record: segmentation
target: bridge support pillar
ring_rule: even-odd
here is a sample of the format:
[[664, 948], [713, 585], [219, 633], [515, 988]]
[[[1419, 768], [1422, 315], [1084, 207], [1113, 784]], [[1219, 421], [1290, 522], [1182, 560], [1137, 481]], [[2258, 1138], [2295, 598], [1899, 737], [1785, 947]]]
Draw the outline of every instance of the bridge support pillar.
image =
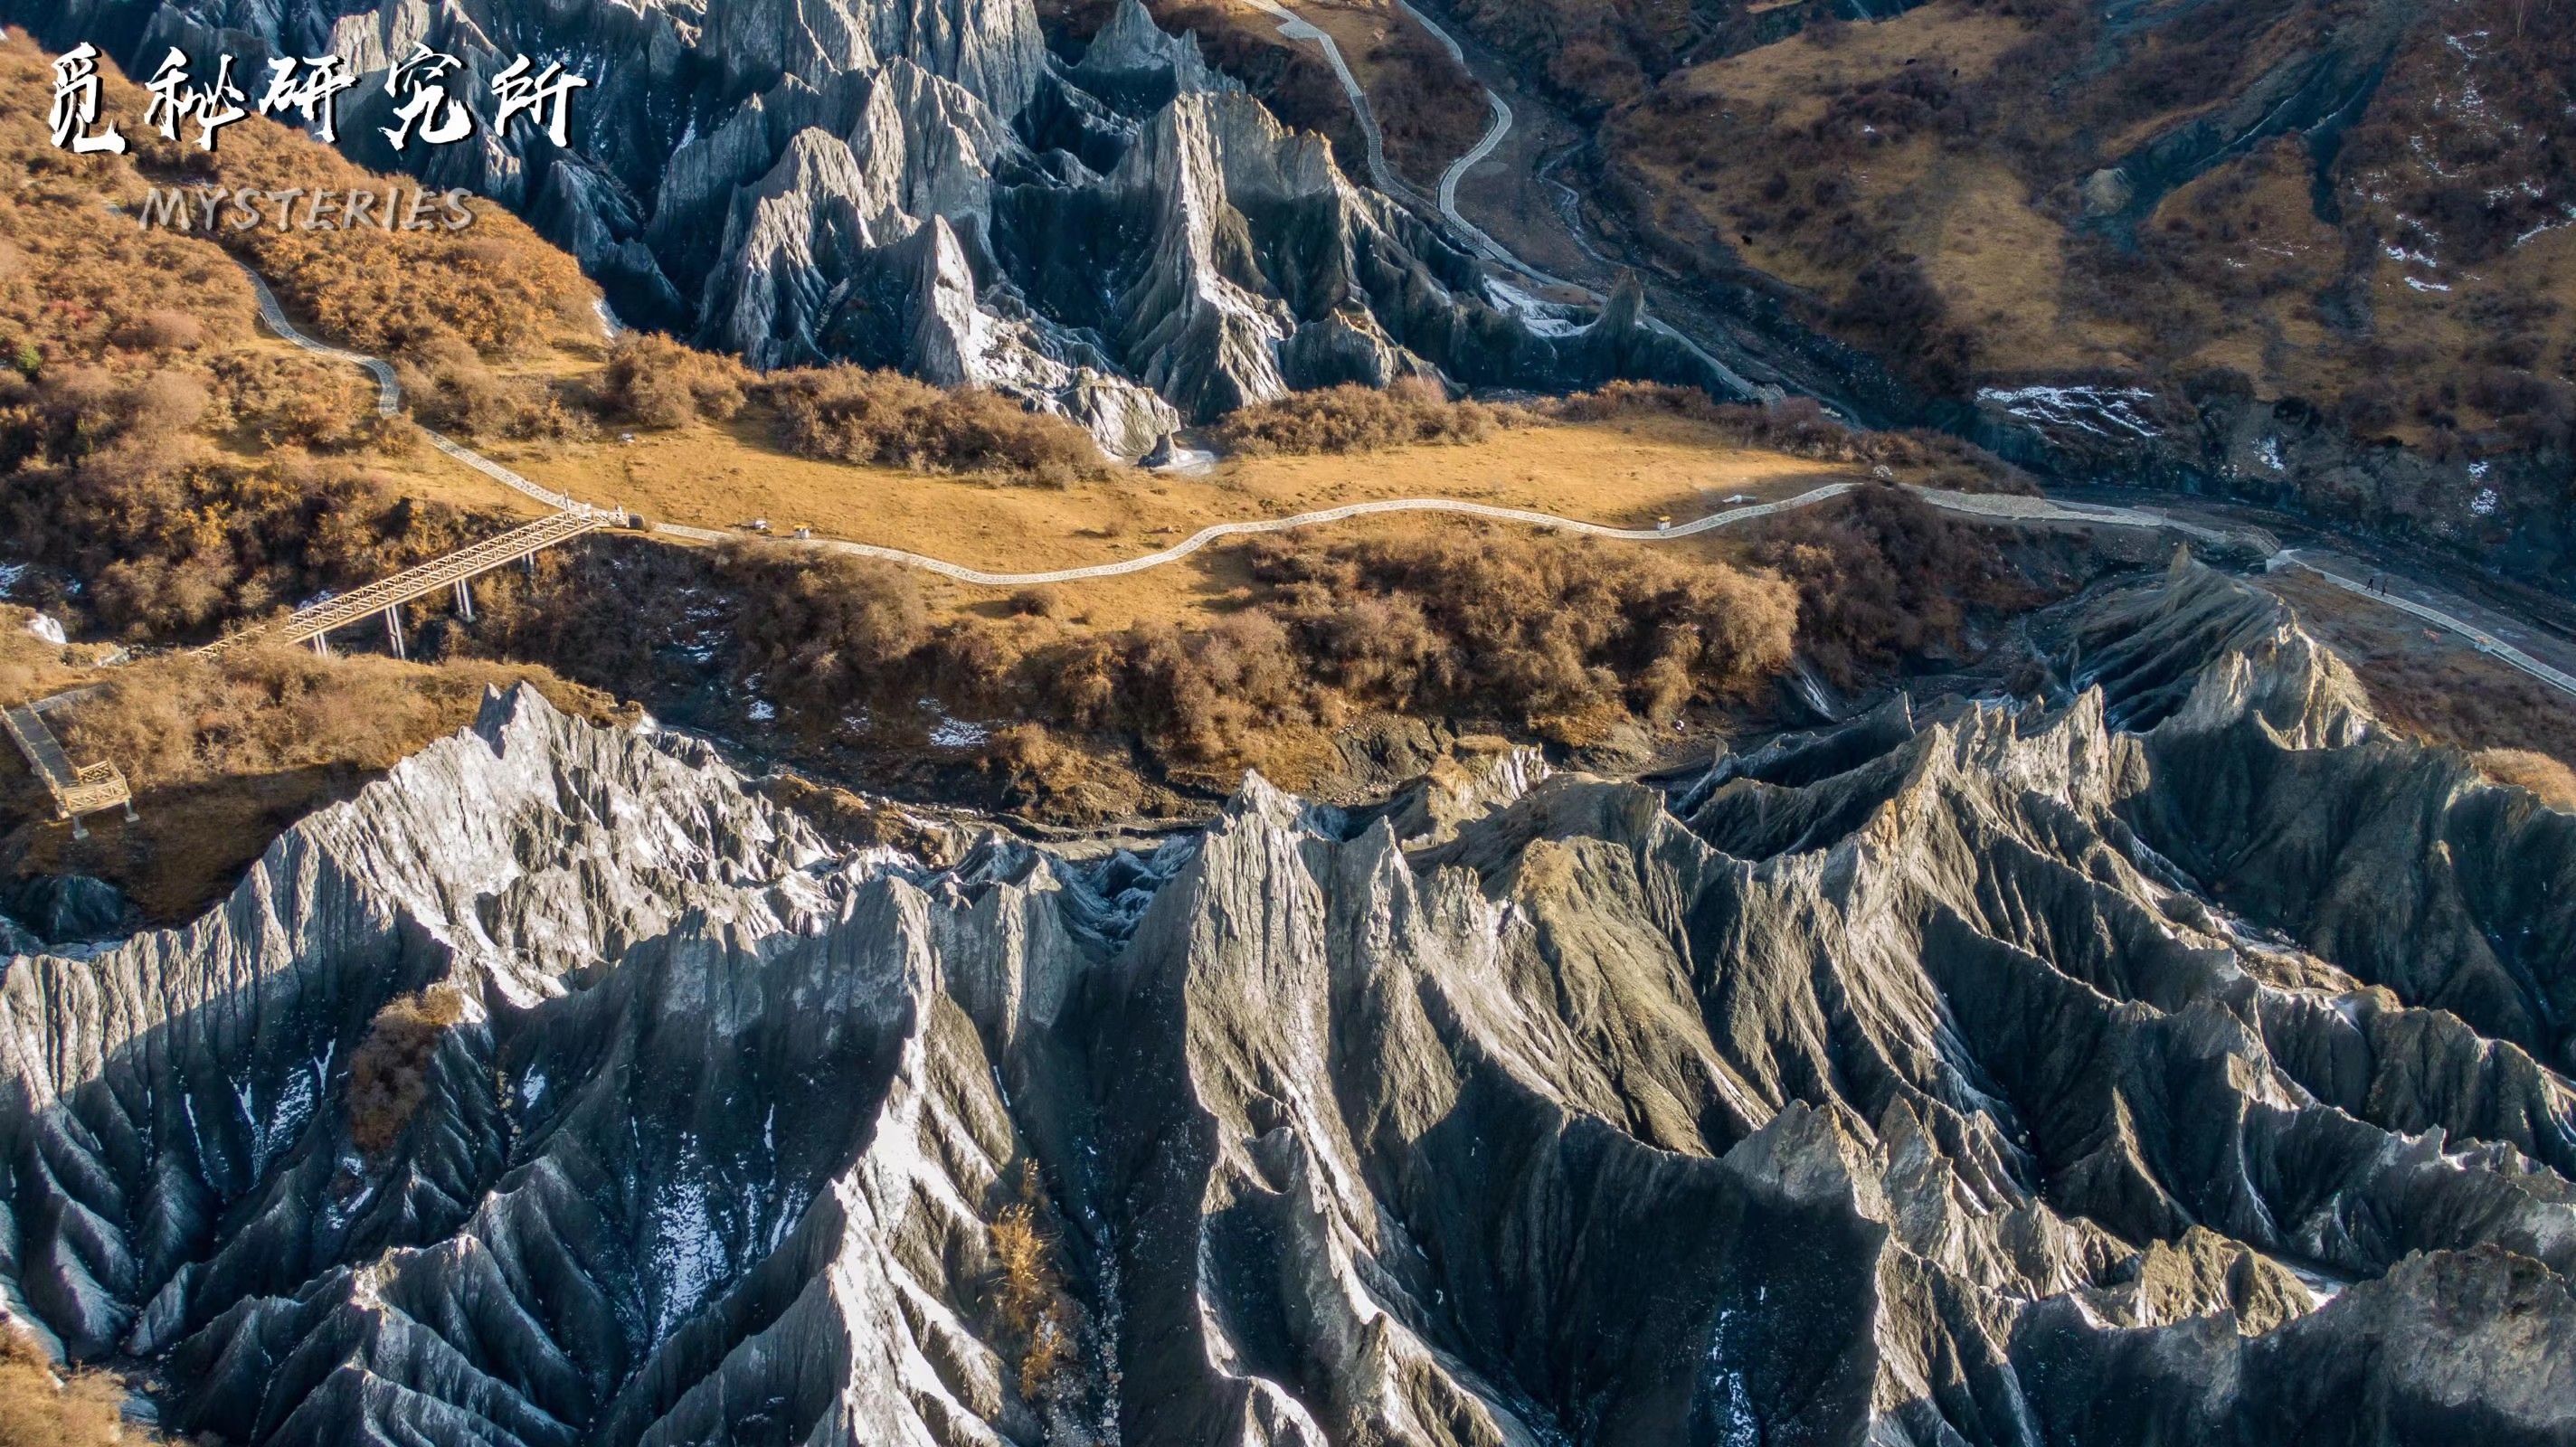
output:
[[328, 640], [327, 633], [316, 633], [308, 641], [311, 650], [320, 657], [328, 658], [332, 656], [332, 651]]
[[453, 592], [458, 613], [462, 621], [469, 623], [473, 622], [475, 617], [473, 601], [469, 579], [458, 579], [453, 586]]
[[400, 605], [387, 606], [383, 613], [390, 649], [396, 659], [407, 659], [407, 655], [401, 617]]

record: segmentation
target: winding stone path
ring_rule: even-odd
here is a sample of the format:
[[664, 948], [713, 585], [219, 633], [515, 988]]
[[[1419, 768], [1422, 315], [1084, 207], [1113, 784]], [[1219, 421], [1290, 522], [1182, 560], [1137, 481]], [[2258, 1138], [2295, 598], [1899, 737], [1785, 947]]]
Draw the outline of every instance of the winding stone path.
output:
[[2542, 661], [2508, 641], [2466, 619], [2339, 571], [2334, 560], [2313, 555], [2301, 549], [2286, 549], [2274, 555], [2271, 565], [2274, 570], [2293, 567], [2314, 575], [2347, 592], [2403, 612], [2468, 640], [2478, 650], [2563, 692], [2576, 697], [2576, 676]]
[[[378, 383], [377, 414], [388, 418], [399, 411], [403, 394], [394, 367], [385, 359], [333, 346], [301, 332], [287, 317], [277, 296], [262, 276], [237, 258], [233, 259], [253, 288], [260, 318], [278, 336], [304, 351], [355, 365], [367, 371]], [[460, 444], [433, 429], [421, 425], [420, 430], [434, 448], [510, 488], [558, 510], [586, 515], [599, 511], [567, 495], [546, 488]]]
[[[1723, 509], [1686, 522], [1651, 528], [1620, 527], [1538, 511], [1444, 498], [1403, 498], [1355, 503], [1278, 518], [1216, 523], [1165, 549], [1114, 562], [1031, 572], [992, 572], [897, 548], [835, 539], [776, 539], [776, 543], [877, 559], [984, 587], [1040, 586], [1128, 575], [1174, 563], [1226, 538], [1278, 533], [1356, 518], [1401, 513], [1444, 513], [1514, 523], [1618, 541], [1657, 542], [1688, 538], [1729, 526], [1828, 502], [1855, 489], [1859, 483], [1838, 481], [1777, 501]], [[2169, 530], [2208, 544], [2245, 543], [2247, 537], [2177, 519], [2155, 509], [2069, 502], [2020, 495], [1974, 494], [1911, 486], [1925, 502], [1951, 512], [2000, 523], [2101, 525]], [[2299, 566], [2364, 597], [2370, 597], [2468, 638], [2482, 651], [2576, 697], [2576, 679], [2471, 623], [2424, 604], [2378, 592], [2286, 550], [2272, 554], [2274, 566]], [[264, 278], [235, 259], [254, 288], [262, 320], [283, 339], [304, 350], [362, 367], [379, 382], [378, 415], [395, 415], [403, 393], [393, 367], [383, 359], [329, 345], [295, 328]], [[566, 514], [597, 519], [604, 511], [542, 486], [424, 426], [434, 447], [488, 477]], [[731, 542], [744, 534], [657, 522], [650, 531], [696, 542]], [[1248, 0], [1266, 10], [1277, 10], [1268, 0]], [[1299, 20], [1328, 44], [1331, 37]]]

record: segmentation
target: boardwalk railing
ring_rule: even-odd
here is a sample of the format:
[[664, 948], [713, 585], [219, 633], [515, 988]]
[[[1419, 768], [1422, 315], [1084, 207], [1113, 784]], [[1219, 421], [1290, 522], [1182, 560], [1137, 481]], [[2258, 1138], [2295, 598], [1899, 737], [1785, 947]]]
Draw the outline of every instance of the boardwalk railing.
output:
[[245, 630], [198, 649], [200, 656], [213, 657], [256, 640], [304, 642], [321, 638], [332, 630], [381, 614], [388, 615], [397, 652], [401, 647], [398, 623], [389, 611], [443, 588], [459, 587], [478, 575], [582, 535], [617, 524], [617, 514], [584, 507], [579, 510], [559, 512], [337, 596], [309, 605], [276, 622]]
[[108, 762], [74, 767], [43, 719], [38, 705], [13, 705], [0, 710], [0, 731], [6, 732], [50, 794], [59, 818], [71, 821], [75, 838], [84, 836], [81, 815], [123, 806], [129, 819], [133, 814], [130, 788], [119, 770]]

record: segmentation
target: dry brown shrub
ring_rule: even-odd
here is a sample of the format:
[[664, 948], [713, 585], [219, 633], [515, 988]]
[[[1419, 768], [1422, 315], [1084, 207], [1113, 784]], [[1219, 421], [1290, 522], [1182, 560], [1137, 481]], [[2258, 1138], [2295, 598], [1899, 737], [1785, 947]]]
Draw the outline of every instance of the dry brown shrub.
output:
[[[8, 836], [0, 851], [27, 849], [26, 867], [94, 874], [120, 886], [156, 922], [184, 921], [221, 896], [278, 833], [318, 807], [349, 797], [384, 768], [474, 721], [486, 690], [527, 681], [565, 713], [605, 721], [625, 717], [612, 700], [533, 665], [462, 660], [430, 665], [355, 654], [326, 661], [300, 648], [254, 645], [230, 651], [217, 664], [181, 652], [142, 659], [99, 677], [39, 680], [44, 693], [87, 680], [101, 689], [48, 715], [74, 761], [118, 764], [137, 789], [138, 822], [111, 821], [89, 845], [74, 846], [61, 830], [30, 826]], [[491, 614], [503, 611], [507, 596], [486, 592]]]
[[1794, 593], [1776, 576], [1631, 549], [1495, 532], [1481, 537], [1380, 540], [1308, 552], [1269, 539], [1253, 548], [1255, 575], [1280, 590], [1268, 609], [1288, 623], [1321, 678], [1372, 704], [1426, 713], [1467, 709], [1517, 712], [1528, 724], [1572, 741], [1621, 711], [1667, 720], [1688, 703], [1741, 697], [1789, 663], [1797, 616]]
[[170, 307], [155, 307], [120, 325], [112, 338], [116, 344], [129, 349], [158, 355], [198, 348], [205, 344], [208, 332], [206, 325], [191, 313]]
[[441, 504], [400, 498], [376, 476], [345, 463], [282, 455], [253, 463], [219, 455], [182, 435], [68, 420], [49, 428], [85, 450], [73, 461], [0, 472], [0, 525], [29, 557], [92, 583], [82, 602], [95, 626], [134, 638], [162, 641], [299, 602], [321, 589], [353, 586], [446, 551], [495, 529], [491, 520]]
[[1235, 411], [1218, 424], [1217, 436], [1229, 450], [1249, 456], [1356, 453], [1406, 445], [1476, 442], [1521, 419], [1520, 409], [1450, 398], [1436, 381], [1407, 377], [1384, 389], [1350, 384], [1300, 393]]
[[797, 455], [841, 462], [870, 463], [930, 471], [996, 474], [1042, 485], [1065, 486], [1103, 472], [1103, 458], [1089, 433], [1059, 417], [1033, 412], [996, 393], [974, 388], [942, 389], [895, 372], [836, 366], [771, 373], [758, 384], [759, 395], [780, 414], [782, 445]]
[[2002, 555], [1991, 530], [1950, 518], [1902, 488], [1872, 484], [1839, 503], [1764, 520], [1752, 555], [1795, 582], [1800, 598], [1798, 649], [1839, 685], [1855, 683], [1869, 672], [1913, 658], [1954, 652], [1963, 646], [1967, 623], [1976, 611], [2017, 611], [2041, 600]]
[[99, 692], [52, 715], [67, 748], [80, 757], [114, 759], [140, 791], [309, 768], [385, 769], [426, 744], [471, 722], [486, 689], [531, 679], [559, 708], [595, 717], [607, 713], [607, 701], [531, 666], [465, 662], [429, 666], [364, 655], [328, 660], [292, 644], [236, 647], [212, 662], [187, 653], [156, 656], [114, 671]]
[[603, 385], [603, 399], [615, 417], [647, 428], [675, 428], [699, 421], [727, 421], [740, 413], [754, 378], [736, 357], [700, 351], [661, 334], [626, 332], [613, 343]]
[[596, 427], [585, 413], [567, 405], [561, 395], [542, 378], [511, 376], [493, 371], [473, 348], [460, 338], [442, 336], [422, 340], [396, 365], [412, 410], [425, 424], [474, 438], [577, 440], [595, 435]]
[[77, 675], [64, 661], [65, 650], [33, 634], [27, 625], [35, 619], [37, 611], [12, 604], [0, 604], [0, 703], [17, 703], [61, 690]]
[[447, 1031], [464, 1019], [464, 998], [456, 986], [444, 984], [397, 997], [379, 1010], [350, 1060], [346, 1099], [351, 1143], [370, 1158], [380, 1157], [394, 1146], [426, 1099], [428, 1066]]
[[1015, 616], [1049, 618], [1060, 618], [1068, 611], [1060, 589], [1041, 587], [1031, 587], [1014, 592], [1005, 602], [1006, 609]]
[[1097, 822], [1136, 817], [1144, 805], [1140, 781], [1122, 764], [1056, 736], [1041, 723], [1020, 722], [995, 731], [983, 751], [982, 769], [996, 782], [1000, 804], [1069, 822], [1077, 820]]
[[854, 701], [870, 697], [903, 675], [909, 658], [929, 637], [928, 609], [910, 572], [881, 561], [746, 543], [730, 547], [720, 558], [720, 574], [742, 605], [734, 626], [745, 647], [747, 668], [791, 715], [826, 733], [840, 728], [842, 715]]
[[358, 368], [305, 356], [238, 351], [215, 358], [212, 363], [216, 394], [234, 426], [248, 433], [263, 447], [292, 446], [323, 452], [342, 452], [367, 444], [378, 437], [374, 384]]
[[1034, 1162], [1023, 1162], [1018, 1179], [1018, 1199], [1003, 1207], [988, 1230], [997, 1270], [993, 1293], [998, 1316], [1019, 1347], [1018, 1388], [1023, 1399], [1036, 1402], [1064, 1388], [1060, 1378], [1073, 1366], [1077, 1323], [1074, 1305], [1065, 1294], [1052, 1243], [1039, 1222], [1037, 1208], [1038, 1185]]
[[60, 1372], [42, 1349], [18, 1331], [0, 1329], [0, 1447], [134, 1447], [162, 1439], [126, 1424], [121, 1416], [125, 1390], [114, 1376], [94, 1371]]
[[2496, 782], [2525, 788], [2554, 808], [2576, 812], [2576, 769], [2552, 756], [2532, 750], [2512, 748], [2491, 748], [2478, 751], [2472, 758], [2482, 773]]
[[1480, 84], [1419, 26], [1399, 22], [1390, 26], [1383, 40], [1371, 48], [1371, 102], [1394, 159], [1408, 177], [1436, 178], [1450, 161], [1471, 149], [1485, 129], [1489, 115]]

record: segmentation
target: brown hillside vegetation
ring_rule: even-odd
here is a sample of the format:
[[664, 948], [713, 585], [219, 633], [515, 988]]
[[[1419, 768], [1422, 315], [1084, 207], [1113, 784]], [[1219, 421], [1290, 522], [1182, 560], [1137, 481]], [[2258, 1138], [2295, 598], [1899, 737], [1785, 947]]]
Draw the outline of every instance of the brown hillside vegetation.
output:
[[[1272, 540], [1236, 553], [1251, 583], [1245, 603], [1186, 623], [1151, 621], [1102, 630], [1055, 610], [932, 613], [918, 574], [872, 561], [758, 545], [690, 552], [600, 543], [567, 560], [530, 608], [496, 620], [488, 645], [553, 659], [581, 680], [684, 710], [721, 676], [720, 707], [758, 698], [775, 716], [751, 725], [729, 710], [724, 726], [827, 766], [873, 750], [918, 748], [939, 714], [1031, 721], [1090, 751], [1137, 758], [1180, 785], [1225, 790], [1247, 765], [1294, 774], [1292, 755], [1323, 731], [1372, 711], [1480, 717], [1571, 744], [1591, 741], [1625, 718], [1666, 720], [1691, 703], [1734, 703], [1789, 662], [1797, 595], [1781, 578], [1713, 561], [1498, 530], [1315, 546]], [[586, 600], [622, 597], [613, 610]]]
[[2576, 813], [2576, 769], [2549, 755], [2526, 749], [2486, 749], [2472, 756], [2481, 771], [2494, 780], [2527, 789], [2547, 803], [2559, 809]]
[[[32, 381], [0, 373], [0, 520], [19, 554], [90, 585], [77, 604], [96, 628], [137, 638], [179, 638], [300, 601], [321, 587], [347, 587], [437, 553], [490, 529], [450, 507], [406, 501], [366, 463], [284, 450], [244, 459], [221, 444], [236, 422], [271, 433], [305, 423], [317, 442], [335, 434], [319, 418], [283, 401], [255, 371], [209, 374], [178, 361], [160, 370], [48, 364]], [[396, 434], [380, 440], [389, 449], [409, 444]]]
[[2476, 757], [2489, 774], [2546, 794], [2554, 776], [2523, 755], [2535, 754], [2576, 766], [2576, 717], [2563, 694], [2538, 679], [2459, 644], [2453, 636], [2304, 573], [2286, 572], [2267, 576], [2262, 582], [2297, 608], [2303, 624], [2328, 642], [2358, 675], [2379, 718], [2399, 733], [2453, 746]]
[[660, 334], [627, 332], [613, 342], [601, 386], [602, 400], [615, 414], [639, 426], [669, 430], [697, 422], [728, 422], [741, 411], [755, 374], [732, 356], [701, 352]]
[[1301, 393], [1240, 409], [1224, 418], [1215, 429], [1218, 439], [1232, 452], [1248, 456], [1355, 453], [1413, 444], [1481, 441], [1498, 427], [1537, 420], [1525, 409], [1451, 400], [1436, 380], [1407, 378], [1383, 389], [1351, 384]]
[[[250, 332], [249, 292], [212, 242], [142, 229], [101, 206], [102, 198], [132, 207], [148, 185], [408, 191], [417, 183], [369, 173], [289, 127], [255, 115], [224, 128], [213, 153], [200, 150], [186, 133], [176, 143], [141, 125], [148, 97], [103, 60], [102, 116], [115, 119], [129, 144], [127, 155], [77, 155], [52, 147], [46, 126], [51, 80], [48, 57], [16, 31], [0, 49], [0, 173], [17, 183], [3, 237], [53, 263], [42, 278], [44, 299], [73, 296], [91, 304], [59, 311], [96, 318], [89, 330], [111, 333], [152, 312], [217, 313], [216, 341], [243, 339]], [[437, 337], [457, 337], [488, 354], [520, 353], [569, 337], [597, 337], [589, 287], [573, 262], [496, 204], [476, 202], [474, 224], [461, 231], [311, 230], [266, 226], [216, 233], [275, 285], [286, 302], [329, 333], [370, 351], [401, 352]], [[22, 340], [55, 341], [19, 319], [16, 308], [0, 299], [0, 315], [20, 324]]]
[[1021, 1353], [1016, 1383], [1023, 1399], [1035, 1403], [1075, 1385], [1063, 1380], [1075, 1368], [1079, 1310], [1065, 1291], [1055, 1246], [1042, 1222], [1036, 1162], [1023, 1160], [1017, 1183], [1017, 1199], [1002, 1207], [989, 1228], [989, 1241], [997, 1269], [993, 1289], [995, 1311]]
[[[465, 660], [430, 666], [362, 655], [325, 660], [298, 648], [249, 646], [210, 662], [184, 654], [163, 655], [101, 673], [53, 667], [41, 676], [42, 692], [92, 682], [100, 691], [48, 715], [71, 758], [115, 761], [136, 789], [139, 819], [129, 824], [110, 814], [91, 820], [91, 838], [73, 842], [29, 786], [15, 795], [21, 812], [0, 848], [19, 870], [77, 870], [118, 884], [157, 922], [181, 921], [220, 895], [279, 831], [314, 808], [345, 798], [400, 759], [472, 722], [485, 690], [529, 679], [565, 711], [600, 720], [623, 717], [608, 697], [564, 681], [540, 666]], [[0, 640], [0, 681], [6, 680], [21, 649], [19, 636]], [[24, 774], [12, 753], [0, 765], [16, 783]]]
[[1103, 456], [1089, 433], [1057, 416], [1034, 413], [997, 394], [977, 389], [944, 390], [895, 372], [838, 366], [775, 373], [761, 380], [757, 393], [778, 415], [782, 448], [796, 455], [840, 462], [870, 462], [918, 471], [992, 471], [1047, 485], [1062, 486], [1103, 471]]
[[1845, 505], [1768, 519], [1751, 549], [1752, 558], [1796, 582], [1799, 598], [1799, 649], [1837, 684], [1853, 685], [1911, 659], [1959, 656], [1973, 615], [2010, 615], [2049, 601], [2047, 595], [2019, 575], [1996, 548], [1990, 532], [1935, 509], [1911, 493], [1892, 487], [1866, 487]]
[[870, 778], [889, 761], [955, 750], [946, 720], [997, 720], [990, 747], [976, 749], [1005, 782], [999, 801], [1068, 818], [1137, 805], [1136, 787], [1084, 790], [1129, 767], [1184, 794], [1227, 790], [1247, 765], [1289, 782], [1312, 778], [1329, 734], [1365, 716], [1441, 718], [1579, 748], [1634, 727], [1764, 713], [1772, 681], [1801, 650], [1839, 681], [1862, 683], [1920, 664], [1955, 667], [1978, 657], [1980, 623], [2054, 598], [2088, 563], [2026, 577], [1990, 531], [1956, 523], [1893, 488], [1870, 488], [1847, 503], [1780, 520], [1757, 537], [1650, 549], [1477, 524], [1346, 537], [1275, 536], [1208, 553], [1207, 575], [1228, 581], [1223, 599], [1192, 611], [1096, 626], [1083, 587], [964, 603], [921, 574], [868, 560], [755, 543], [689, 553], [605, 539], [564, 557], [524, 608], [491, 608], [475, 646], [553, 660], [570, 675], [826, 771]]
[[41, 1349], [15, 1330], [0, 1328], [0, 1447], [141, 1447], [164, 1440], [123, 1422], [124, 1388], [113, 1375], [94, 1371], [59, 1372]]
[[1408, 378], [1382, 389], [1349, 384], [1290, 395], [1231, 413], [1213, 428], [1218, 442], [1240, 457], [1269, 457], [1358, 454], [1429, 445], [1473, 444], [1506, 429], [1678, 419], [1701, 428], [1706, 442], [1780, 456], [1852, 465], [1905, 468], [1909, 481], [1973, 491], [2030, 491], [2033, 483], [1986, 452], [1947, 434], [1919, 430], [1859, 431], [1842, 424], [1811, 398], [1795, 398], [1759, 405], [1720, 403], [1700, 389], [1655, 383], [1617, 382], [1570, 396], [1511, 402], [1453, 399], [1433, 380]]
[[730, 435], [759, 441], [797, 458], [947, 474], [974, 474], [1057, 487], [1106, 474], [1105, 459], [1089, 433], [1058, 416], [1031, 411], [998, 394], [975, 388], [943, 389], [896, 372], [840, 365], [756, 373], [732, 356], [698, 351], [662, 335], [627, 333], [614, 342], [591, 402], [609, 421], [660, 430], [739, 422]]
[[[141, 91], [111, 76], [105, 101], [133, 145], [129, 156], [77, 155], [53, 148], [44, 126], [51, 77], [43, 54], [15, 35], [0, 54], [0, 313], [0, 528], [15, 555], [47, 566], [27, 584], [79, 626], [157, 642], [193, 636], [389, 572], [491, 529], [454, 508], [406, 501], [393, 474], [409, 466], [410, 432], [373, 416], [373, 389], [354, 368], [278, 349], [256, 337], [249, 286], [214, 241], [140, 227], [100, 205], [102, 196], [133, 200], [147, 175], [228, 185], [303, 182], [385, 186], [297, 133], [256, 117], [227, 128], [213, 156], [166, 142], [141, 126]], [[560, 330], [553, 295], [588, 298], [569, 262], [497, 210], [477, 220], [471, 257], [452, 238], [411, 233], [227, 232], [286, 293], [326, 319], [373, 318], [347, 332], [362, 344], [462, 350], [529, 345]]]
[[1699, 7], [1670, 0], [1457, 0], [1448, 8], [1481, 40], [1510, 56], [1579, 108], [1593, 110], [1629, 101], [1644, 93], [1654, 77], [1664, 74], [1703, 32]]
[[2240, 385], [2260, 398], [2300, 397], [2364, 437], [2387, 435], [2434, 450], [2562, 445], [2576, 411], [2576, 227], [2576, 144], [2561, 121], [2576, 52], [2571, 0], [2464, 0], [2412, 29], [2322, 178], [2296, 138], [2237, 149], [2132, 217], [2113, 218], [2128, 182], [2088, 189], [2087, 178], [2228, 101], [2362, 13], [2344, 0], [2185, 7], [2123, 29], [2075, 0], [1937, 0], [1886, 21], [1811, 28], [1797, 37], [1676, 70], [1610, 116], [1601, 139], [1614, 198], [1674, 263], [1723, 272], [1740, 258], [1809, 292], [1813, 319], [1896, 360], [1923, 386], [1955, 395], [1978, 378], [2038, 369], [2144, 376], [2175, 396]]

